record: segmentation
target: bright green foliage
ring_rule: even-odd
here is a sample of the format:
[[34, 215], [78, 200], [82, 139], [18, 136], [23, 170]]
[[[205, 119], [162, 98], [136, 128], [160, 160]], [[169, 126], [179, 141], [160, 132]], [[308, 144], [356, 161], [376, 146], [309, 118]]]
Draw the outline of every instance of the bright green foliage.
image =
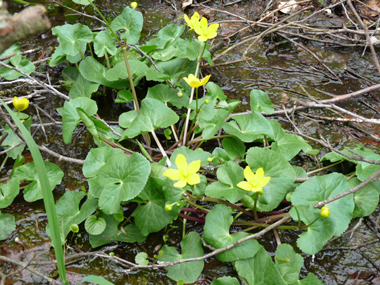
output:
[[285, 159], [290, 160], [299, 153], [301, 149], [307, 153], [310, 153], [312, 150], [311, 146], [305, 142], [303, 138], [297, 135], [284, 133], [282, 128], [278, 121], [272, 119], [268, 121], [272, 127], [274, 135], [273, 138], [276, 141], [271, 144], [271, 149], [281, 154]]
[[19, 179], [15, 178], [12, 178], [4, 184], [0, 184], [0, 208], [5, 208], [9, 206], [13, 202], [14, 198], [18, 195], [20, 190], [19, 185]]
[[147, 259], [148, 256], [147, 253], [143, 252], [141, 252], [136, 255], [135, 260], [136, 264], [141, 265], [148, 265], [149, 263], [149, 261]]
[[102, 140], [100, 135], [107, 138], [111, 138], [112, 136], [111, 131], [110, 133], [110, 128], [105, 125], [102, 121], [95, 119], [92, 117], [86, 114], [86, 112], [82, 109], [78, 107], [77, 110], [78, 115], [80, 116], [81, 120], [86, 126], [88, 130], [92, 135], [95, 141], [95, 142], [98, 146], [102, 146], [103, 144]]
[[[106, 79], [110, 81], [114, 81], [129, 78], [125, 62], [123, 61], [115, 65], [115, 67], [111, 68], [112, 69], [106, 71], [105, 75]], [[127, 61], [129, 62], [130, 69], [132, 76], [144, 76], [146, 71], [149, 70], [149, 69], [146, 64], [137, 60], [131, 60]]]
[[15, 231], [16, 227], [15, 219], [13, 215], [6, 213], [1, 213], [0, 211], [0, 240], [4, 240], [7, 239], [10, 234], [14, 231]]
[[79, 224], [89, 217], [97, 208], [97, 199], [87, 199], [79, 209], [80, 201], [86, 196], [84, 192], [67, 191], [56, 204], [59, 224], [63, 230], [63, 237], [66, 238], [70, 231], [70, 226], [73, 224]]
[[[301, 269], [304, 263], [302, 256], [299, 254], [295, 253], [293, 247], [288, 244], [282, 244], [277, 247], [276, 252], [276, 259], [275, 257], [276, 262], [275, 263], [278, 270], [287, 284], [294, 284], [298, 280]], [[289, 261], [288, 262], [280, 263], [281, 260]]]
[[[297, 208], [301, 219], [305, 225], [313, 224], [307, 227], [307, 231], [302, 233], [299, 237], [297, 241], [297, 245], [304, 253], [313, 254], [317, 253], [322, 249], [324, 245], [334, 234], [336, 225], [335, 224], [332, 217], [332, 213], [328, 218], [321, 218], [316, 221], [315, 220], [320, 217], [320, 209], [316, 209], [311, 205], [298, 205]], [[290, 212], [291, 215], [294, 220], [298, 221], [298, 217], [296, 212], [293, 207]]]
[[128, 86], [128, 81], [124, 80], [119, 80], [111, 78], [113, 80], [108, 80], [108, 77], [106, 77], [106, 73], [108, 69], [105, 67], [94, 58], [91, 55], [82, 60], [79, 66], [80, 71], [83, 77], [89, 81], [113, 88], [124, 88]]
[[95, 215], [92, 215], [88, 217], [85, 223], [85, 228], [88, 233], [94, 235], [98, 235], [102, 233], [105, 230], [106, 226], [106, 222], [103, 218], [94, 216]]
[[115, 100], [115, 103], [125, 103], [133, 101], [133, 94], [128, 90], [122, 90], [118, 92], [118, 96]]
[[211, 120], [208, 121], [206, 120], [199, 121], [199, 127], [203, 130], [202, 135], [203, 139], [207, 140], [213, 137], [220, 129], [224, 123], [229, 114], [226, 110], [218, 109], [213, 112], [213, 116]]
[[241, 260], [236, 261], [235, 267], [239, 275], [246, 279], [249, 285], [263, 284], [268, 285], [283, 285], [287, 284], [277, 269], [272, 260], [265, 249], [261, 245], [257, 245], [257, 252], [252, 258]]
[[[346, 177], [344, 175], [336, 173], [332, 173], [324, 176], [315, 176], [298, 187], [296, 189], [291, 198], [293, 204], [298, 206], [302, 205], [309, 206], [325, 200], [331, 197], [333, 197], [351, 188], [347, 181]], [[335, 223], [335, 231], [334, 235], [337, 236], [341, 235], [347, 228], [352, 218], [352, 213], [354, 209], [353, 195], [351, 194], [326, 205], [330, 208], [330, 219]]]
[[[84, 282], [89, 282], [100, 285], [114, 285], [114, 284], [108, 281], [102, 277], [93, 275], [88, 275], [90, 276], [87, 276], [82, 280], [80, 284], [82, 284]], [[79, 1], [90, 1], [88, 0], [76, 0]]]
[[240, 285], [238, 279], [232, 277], [226, 276], [227, 277], [223, 277], [216, 279], [214, 279], [211, 284], [212, 285]]
[[216, 84], [212, 82], [208, 82], [206, 86], [206, 88], [208, 91], [207, 95], [211, 97], [213, 97], [217, 98], [221, 101], [227, 100], [227, 96], [226, 96], [221, 88]]
[[147, 235], [152, 232], [157, 232], [163, 228], [175, 219], [180, 209], [174, 205], [172, 211], [169, 212], [165, 211], [165, 201], [164, 196], [160, 188], [164, 185], [165, 181], [160, 179], [150, 178], [145, 186], [144, 190], [138, 196], [147, 203], [138, 206], [132, 215], [135, 219], [135, 222], [137, 226], [144, 235]]
[[[170, 262], [190, 258], [199, 257], [203, 256], [204, 251], [203, 250], [201, 239], [198, 233], [194, 232], [190, 232], [181, 242], [181, 254], [179, 254], [175, 248], [164, 245], [160, 252], [164, 253], [159, 257], [158, 261], [163, 261]], [[172, 279], [176, 281], [182, 280], [186, 283], [192, 283], [196, 281], [200, 275], [203, 269], [204, 265], [204, 261], [203, 260], [199, 261], [196, 261], [179, 264], [171, 267], [167, 267], [167, 276]]]
[[[12, 130], [8, 125], [5, 125], [4, 129], [4, 133], [8, 133], [8, 135], [2, 143], [1, 146], [3, 146], [5, 150], [6, 150], [22, 142], [22, 141]], [[22, 153], [25, 148], [25, 144], [23, 144], [13, 149], [6, 153], [12, 158], [15, 159], [22, 154]], [[29, 118], [29, 119], [23, 122], [24, 126], [29, 130], [32, 122], [32, 118]]]
[[137, 196], [143, 189], [150, 173], [150, 164], [141, 154], [135, 153], [131, 156], [124, 155], [112, 156], [95, 177], [89, 180], [90, 184], [90, 193], [95, 197], [99, 197], [99, 206], [102, 211], [107, 214], [113, 214], [118, 212], [119, 208], [120, 202], [129, 200]]
[[149, 88], [147, 93], [146, 98], [152, 98], [160, 101], [163, 103], [169, 103], [174, 106], [178, 108], [181, 108], [188, 105], [189, 97], [185, 95], [181, 97], [178, 97], [177, 93], [179, 92], [175, 89], [169, 87], [169, 86], [162, 84], [158, 84], [153, 87]]
[[115, 32], [119, 30], [123, 30], [123, 33], [121, 35], [121, 39], [126, 39], [129, 44], [136, 44], [140, 38], [140, 34], [142, 29], [143, 23], [143, 18], [141, 12], [126, 7], [120, 15], [115, 18], [112, 22], [111, 27]]
[[298, 284], [303, 285], [323, 285], [323, 283], [321, 281], [317, 279], [313, 273], [309, 273], [306, 278], [303, 279], [298, 282]]
[[[250, 234], [242, 232], [232, 235], [230, 233], [230, 227], [233, 221], [232, 210], [225, 205], [219, 204], [213, 207], [206, 217], [206, 222], [204, 228], [203, 238], [205, 242], [218, 249], [226, 246], [249, 235]], [[216, 255], [217, 258], [222, 261], [227, 262], [250, 258], [256, 254], [260, 246], [255, 239], [251, 239], [233, 248]]]
[[[1, 52], [0, 58], [6, 57], [11, 55], [16, 54], [21, 52], [20, 46], [20, 42], [17, 42], [8, 48], [2, 53]], [[5, 63], [8, 64], [10, 60], [11, 59], [7, 59], [2, 61]]]
[[174, 43], [178, 40], [183, 33], [185, 29], [185, 26], [178, 26], [174, 24], [165, 27], [160, 30], [157, 35], [157, 38], [154, 39], [149, 41], [146, 45], [154, 45], [161, 49]]
[[[91, 0], [72, 0], [73, 2], [81, 5], [90, 5], [90, 2], [94, 2]], [[84, 282], [84, 280], [81, 281]]]
[[116, 45], [112, 37], [109, 33], [105, 31], [100, 31], [96, 36], [94, 40], [94, 51], [97, 56], [100, 57], [104, 56], [105, 54], [106, 53], [110, 55], [115, 55], [117, 51]]
[[75, 56], [79, 53], [85, 53], [87, 43], [89, 43], [93, 40], [93, 36], [91, 30], [86, 26], [78, 23], [73, 25], [68, 24], [61, 26], [59, 26], [52, 28], [52, 33], [58, 37], [58, 41], [60, 44], [60, 49], [67, 55], [71, 56]]
[[159, 101], [155, 99], [144, 99], [141, 104], [141, 108], [140, 112], [132, 122], [128, 129], [122, 133], [122, 139], [128, 138], [132, 138], [140, 134], [144, 133], [151, 132], [159, 128], [165, 128], [170, 126], [176, 123], [179, 119], [178, 115], [172, 110]]
[[207, 158], [211, 156], [210, 153], [206, 152], [199, 148], [194, 151], [190, 149], [185, 147], [180, 147], [182, 148], [177, 148], [173, 153], [170, 159], [172, 165], [171, 168], [176, 169], [177, 169], [175, 162], [177, 155], [182, 154], [186, 157], [186, 160], [188, 164], [189, 164], [194, 161], [201, 160], [201, 166], [204, 166], [210, 164], [207, 160]]
[[270, 211], [277, 207], [284, 197], [288, 190], [292, 187], [296, 177], [293, 169], [289, 162], [276, 152], [265, 148], [252, 147], [247, 151], [246, 161], [254, 173], [257, 169], [261, 167], [264, 169], [265, 176], [271, 178], [267, 186], [264, 187], [264, 194], [262, 195], [266, 200], [270, 201], [269, 204], [262, 204], [259, 199], [258, 205], [262, 211]]
[[[24, 195], [24, 199], [29, 202], [33, 202], [43, 198], [41, 184], [40, 184], [38, 175], [36, 170], [36, 166], [34, 162], [32, 162], [22, 166], [16, 170], [12, 179], [16, 179], [20, 181], [34, 181], [28, 185], [23, 191]], [[55, 164], [49, 162], [45, 162], [46, 171], [50, 184], [50, 191], [53, 191], [56, 185], [60, 184], [64, 175], [63, 171]]]
[[63, 138], [65, 143], [68, 144], [71, 142], [73, 132], [78, 125], [81, 121], [81, 118], [76, 109], [77, 107], [82, 108], [85, 113], [89, 116], [91, 116], [97, 113], [97, 106], [96, 102], [88, 98], [80, 97], [64, 103], [62, 119], [62, 124]]
[[273, 105], [268, 95], [264, 92], [260, 90], [252, 90], [250, 94], [250, 99], [251, 111], [253, 112], [257, 112], [259, 113], [264, 112], [268, 114], [272, 114], [274, 111]]
[[100, 85], [101, 84], [92, 82], [84, 78], [82, 74], [79, 74], [76, 80], [72, 86], [69, 93], [69, 98], [73, 99], [81, 97], [91, 98], [91, 95], [98, 90], [98, 89]]
[[240, 166], [235, 163], [231, 162], [225, 162], [217, 171], [217, 177], [219, 181], [213, 183], [208, 185], [206, 189], [206, 195], [210, 197], [224, 199], [229, 201], [235, 203], [244, 197], [248, 193], [237, 186], [238, 183], [244, 180], [244, 170]]
[[242, 115], [232, 117], [234, 120], [223, 124], [223, 130], [227, 133], [238, 137], [244, 142], [252, 142], [258, 139], [262, 138], [262, 135], [273, 136], [273, 132], [271, 126], [266, 118], [264, 118], [261, 114], [257, 113], [250, 114]]
[[91, 149], [89, 153], [86, 158], [85, 162], [83, 166], [83, 173], [86, 177], [90, 178], [96, 176], [102, 167], [106, 165], [110, 161], [112, 157], [115, 157], [123, 155], [123, 151], [120, 149], [114, 148], [107, 146], [106, 147], [96, 148]]
[[223, 138], [222, 145], [224, 149], [227, 153], [231, 160], [235, 161], [237, 158], [239, 162], [240, 161], [244, 159], [246, 149], [245, 145], [239, 138], [235, 137], [228, 137], [224, 139]]
[[[35, 68], [34, 64], [29, 61], [25, 56], [20, 55], [16, 55], [11, 58], [10, 59], [10, 63], [16, 68], [28, 74], [31, 74], [35, 69]], [[5, 67], [1, 67], [0, 70], [0, 76], [7, 80], [12, 80], [16, 79], [20, 77], [24, 77], [24, 75], [12, 69]]]
[[112, 215], [106, 215], [102, 213], [99, 216], [99, 218], [103, 218], [106, 222], [106, 228], [101, 234], [97, 235], [90, 235], [89, 241], [92, 247], [94, 248], [117, 241], [132, 243], [135, 242], [142, 242], [147, 238], [139, 230], [134, 224], [130, 224], [124, 227], [123, 230], [119, 229], [119, 224], [120, 222], [115, 219]]
[[[375, 210], [379, 202], [379, 194], [375, 186], [374, 182], [371, 182], [359, 190], [358, 192], [354, 193], [354, 199], [355, 207], [353, 213], [353, 218], [360, 217], [364, 217], [372, 214]], [[357, 178], [353, 178], [348, 181], [351, 188], [356, 186], [361, 183]]]

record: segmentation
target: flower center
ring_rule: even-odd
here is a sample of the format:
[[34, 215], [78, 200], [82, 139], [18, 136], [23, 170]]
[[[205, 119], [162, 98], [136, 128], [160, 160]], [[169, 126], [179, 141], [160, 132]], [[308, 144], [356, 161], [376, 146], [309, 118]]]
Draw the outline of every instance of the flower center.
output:
[[184, 178], [187, 178], [189, 175], [188, 169], [186, 169], [182, 171], [182, 176], [183, 174]]

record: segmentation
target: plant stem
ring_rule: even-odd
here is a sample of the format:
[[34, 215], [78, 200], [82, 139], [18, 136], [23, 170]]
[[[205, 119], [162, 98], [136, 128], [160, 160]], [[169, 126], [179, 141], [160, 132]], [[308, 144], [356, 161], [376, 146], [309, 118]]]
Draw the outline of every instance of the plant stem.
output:
[[302, 229], [310, 227], [312, 225], [322, 217], [320, 216], [318, 216], [313, 222], [308, 225], [305, 225], [298, 228], [301, 229]]
[[260, 196], [257, 195], [254, 202], [254, 210], [253, 208], [254, 212], [254, 215], [256, 220], [258, 220], [257, 209], [257, 205], [258, 197]]
[[162, 155], [164, 155], [162, 156], [167, 158], [166, 162], [169, 168], [171, 165], [171, 163], [166, 153], [157, 137], [154, 131], [151, 132], [151, 133], [162, 154]]
[[126, 45], [126, 41], [124, 41], [124, 45], [125, 45], [122, 49], [123, 51], [124, 60], [126, 65], [128, 75], [131, 87], [132, 92], [134, 99], [135, 108], [139, 114], [140, 110], [139, 105], [137, 98], [136, 92], [134, 86], [134, 84], [132, 76], [130, 69], [126, 52]]
[[111, 68], [110, 65], [108, 54], [109, 53], [105, 52], [105, 56], [107, 64], [107, 68], [110, 69]]

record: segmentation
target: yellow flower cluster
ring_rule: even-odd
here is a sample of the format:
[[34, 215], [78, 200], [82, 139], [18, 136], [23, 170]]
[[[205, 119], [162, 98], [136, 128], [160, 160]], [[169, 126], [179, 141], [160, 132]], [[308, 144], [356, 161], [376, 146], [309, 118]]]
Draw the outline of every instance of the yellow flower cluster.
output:
[[208, 20], [204, 17], [203, 16], [200, 20], [200, 15], [196, 11], [190, 19], [189, 18], [185, 13], [184, 18], [185, 20], [187, 25], [198, 34], [198, 40], [202, 42], [206, 42], [208, 39], [212, 39], [216, 37], [217, 35], [217, 31], [219, 27], [219, 24], [214, 24], [208, 25]]

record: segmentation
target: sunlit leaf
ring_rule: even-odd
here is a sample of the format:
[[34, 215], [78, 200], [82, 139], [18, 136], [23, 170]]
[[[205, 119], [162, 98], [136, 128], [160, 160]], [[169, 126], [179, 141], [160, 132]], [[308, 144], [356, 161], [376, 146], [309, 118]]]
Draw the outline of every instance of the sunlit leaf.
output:
[[136, 44], [140, 38], [140, 34], [142, 29], [143, 23], [143, 17], [141, 12], [135, 10], [128, 7], [126, 7], [121, 14], [114, 19], [111, 24], [111, 28], [115, 31], [121, 30], [125, 31], [121, 35], [121, 39], [126, 39], [129, 44]]
[[115, 55], [117, 50], [115, 42], [113, 38], [109, 33], [105, 31], [100, 31], [96, 36], [94, 40], [94, 50], [95, 54], [99, 57], [103, 57], [106, 53], [109, 55]]
[[77, 23], [73, 25], [67, 24], [61, 26], [57, 26], [52, 28], [52, 33], [58, 37], [58, 41], [63, 52], [67, 55], [75, 56], [79, 53], [85, 53], [87, 43], [90, 43], [93, 39], [92, 31], [85, 25], [79, 24], [81, 23]]

